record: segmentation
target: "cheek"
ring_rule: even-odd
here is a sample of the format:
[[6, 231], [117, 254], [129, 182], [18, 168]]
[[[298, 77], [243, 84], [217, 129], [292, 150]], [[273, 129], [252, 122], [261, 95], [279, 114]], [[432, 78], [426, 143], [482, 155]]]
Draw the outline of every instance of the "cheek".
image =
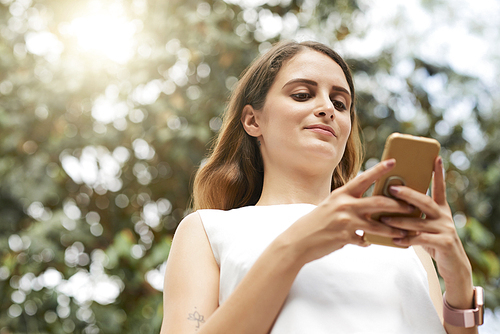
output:
[[342, 130], [342, 131], [345, 135], [345, 139], [346, 141], [350, 134], [352, 126], [351, 118], [349, 114], [346, 114], [346, 116], [341, 118], [340, 120], [340, 124], [339, 124]]
[[264, 110], [262, 114], [262, 126], [266, 128], [266, 132], [269, 131], [274, 135], [281, 133], [285, 134], [289, 133], [291, 127], [292, 127], [301, 121], [303, 116], [300, 111], [292, 106], [286, 104], [286, 101], [279, 103], [282, 100], [278, 100], [277, 103], [269, 103]]

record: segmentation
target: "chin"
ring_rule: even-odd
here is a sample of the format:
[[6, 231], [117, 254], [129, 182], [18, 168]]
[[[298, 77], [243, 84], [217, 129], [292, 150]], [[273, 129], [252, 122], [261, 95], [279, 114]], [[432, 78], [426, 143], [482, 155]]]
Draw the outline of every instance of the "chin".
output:
[[306, 148], [306, 151], [313, 155], [318, 156], [318, 158], [328, 159], [330, 160], [332, 159], [337, 160], [337, 156], [340, 155], [340, 160], [343, 154], [344, 150], [340, 150], [336, 147], [332, 146], [330, 143], [321, 143], [317, 145], [310, 145], [310, 146]]
[[324, 164], [331, 165], [333, 169], [336, 167], [341, 160], [344, 152], [344, 150], [340, 151], [334, 148], [330, 145], [326, 147], [322, 145], [319, 147], [317, 146], [313, 147], [309, 147], [304, 151], [308, 152], [302, 155], [307, 159], [309, 163], [318, 163], [322, 165]]

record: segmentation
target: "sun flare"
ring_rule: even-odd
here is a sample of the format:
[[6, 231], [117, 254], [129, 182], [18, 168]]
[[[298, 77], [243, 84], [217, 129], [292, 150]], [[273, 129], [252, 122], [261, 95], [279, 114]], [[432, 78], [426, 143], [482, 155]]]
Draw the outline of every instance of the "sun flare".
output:
[[115, 17], [110, 15], [100, 14], [93, 15], [77, 18], [71, 21], [70, 26], [71, 34], [77, 38], [78, 44], [85, 52], [90, 52], [95, 54], [102, 55], [118, 63], [126, 63], [134, 54], [134, 35], [136, 31], [136, 27], [134, 23], [122, 17]]

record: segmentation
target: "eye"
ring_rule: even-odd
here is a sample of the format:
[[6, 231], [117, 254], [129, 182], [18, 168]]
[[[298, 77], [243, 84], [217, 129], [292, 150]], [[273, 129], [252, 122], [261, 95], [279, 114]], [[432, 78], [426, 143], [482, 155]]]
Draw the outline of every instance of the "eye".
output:
[[332, 101], [334, 107], [338, 110], [343, 111], [347, 110], [347, 108], [343, 102], [335, 100]]
[[311, 96], [309, 93], [296, 93], [291, 95], [294, 100], [302, 102], [307, 100], [312, 97]]

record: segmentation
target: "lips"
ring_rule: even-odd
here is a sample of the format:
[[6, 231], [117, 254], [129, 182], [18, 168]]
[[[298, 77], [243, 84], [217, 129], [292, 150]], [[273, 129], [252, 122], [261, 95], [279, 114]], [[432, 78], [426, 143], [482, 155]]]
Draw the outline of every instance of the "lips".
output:
[[326, 125], [321, 124], [317, 124], [315, 125], [307, 126], [306, 129], [309, 129], [314, 131], [318, 133], [324, 134], [324, 135], [337, 137], [334, 130], [330, 127]]

